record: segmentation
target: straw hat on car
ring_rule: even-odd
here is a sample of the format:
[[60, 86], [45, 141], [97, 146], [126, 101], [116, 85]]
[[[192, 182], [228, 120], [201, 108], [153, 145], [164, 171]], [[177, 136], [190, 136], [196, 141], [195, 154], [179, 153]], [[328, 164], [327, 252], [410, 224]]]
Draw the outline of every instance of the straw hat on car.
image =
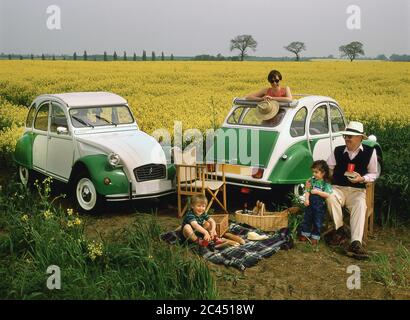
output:
[[355, 121], [350, 121], [348, 125], [345, 130], [346, 131], [342, 131], [343, 136], [344, 135], [348, 135], [357, 136], [359, 135], [362, 136], [364, 140], [368, 139], [367, 135], [364, 132], [363, 124], [361, 122]]
[[274, 100], [269, 100], [271, 101], [264, 101], [260, 102], [257, 106], [257, 117], [262, 120], [268, 120], [273, 118], [277, 114], [279, 110], [279, 106], [278, 102]]

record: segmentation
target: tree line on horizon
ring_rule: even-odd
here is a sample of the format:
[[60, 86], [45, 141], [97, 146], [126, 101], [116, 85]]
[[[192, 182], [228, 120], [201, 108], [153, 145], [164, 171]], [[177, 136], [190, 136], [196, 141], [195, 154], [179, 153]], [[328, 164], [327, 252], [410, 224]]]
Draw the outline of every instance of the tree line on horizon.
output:
[[[211, 61], [243, 61], [249, 57], [248, 50], [256, 51], [258, 42], [250, 35], [239, 35], [230, 40], [230, 51], [238, 50], [239, 54], [235, 56], [226, 57], [220, 54], [215, 56], [207, 54], [203, 54], [192, 57], [177, 58], [180, 60]], [[124, 50], [121, 59], [115, 50], [112, 55], [108, 55], [106, 51], [102, 54], [88, 55], [86, 49], [80, 57], [75, 51], [72, 56], [68, 55], [60, 55], [60, 60], [109, 61], [155, 61], [159, 60], [163, 61], [168, 60], [173, 61], [175, 58], [172, 53], [169, 57], [165, 57], [164, 52], [161, 52], [161, 57], [157, 57], [155, 51], [151, 51], [151, 57], [148, 59], [146, 50], [143, 50], [142, 55], [138, 57], [135, 52], [130, 58]], [[354, 41], [339, 47], [340, 57], [343, 58], [347, 57], [351, 61], [358, 59], [365, 54], [363, 44], [358, 41]], [[288, 51], [295, 54], [295, 61], [301, 61], [301, 52], [306, 50], [306, 43], [299, 41], [294, 41], [283, 47]], [[56, 55], [49, 55], [43, 54], [40, 56], [16, 54], [18, 55], [0, 53], [0, 59], [7, 59], [12, 60], [13, 58], [23, 60], [24, 58], [34, 60], [37, 56], [43, 60], [56, 60]], [[374, 60], [406, 61], [410, 61], [410, 55], [405, 55], [393, 54], [388, 58], [383, 54], [379, 54]], [[333, 55], [328, 55], [327, 59], [334, 59]], [[279, 60], [282, 60], [286, 57], [283, 57]]]

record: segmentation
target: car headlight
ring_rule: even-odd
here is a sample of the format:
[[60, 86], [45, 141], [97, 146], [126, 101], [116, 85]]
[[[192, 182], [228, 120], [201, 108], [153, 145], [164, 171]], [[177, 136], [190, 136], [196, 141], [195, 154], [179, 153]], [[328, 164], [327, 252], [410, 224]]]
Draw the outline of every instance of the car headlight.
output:
[[108, 161], [111, 166], [115, 166], [119, 165], [120, 161], [120, 156], [117, 154], [113, 152], [111, 153], [107, 156]]

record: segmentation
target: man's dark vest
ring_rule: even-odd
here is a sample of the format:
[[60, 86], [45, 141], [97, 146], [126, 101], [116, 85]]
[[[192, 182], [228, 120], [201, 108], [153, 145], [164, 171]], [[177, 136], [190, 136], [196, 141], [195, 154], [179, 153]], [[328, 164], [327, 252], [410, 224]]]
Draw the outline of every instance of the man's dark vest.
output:
[[333, 185], [356, 187], [354, 188], [365, 188], [365, 183], [351, 183], [348, 179], [344, 174], [347, 170], [348, 164], [351, 163], [355, 164], [355, 171], [359, 173], [362, 177], [363, 176], [368, 173], [367, 167], [370, 161], [374, 148], [370, 147], [366, 145], [362, 145], [363, 147], [363, 152], [361, 149], [353, 160], [350, 160], [347, 152], [342, 152], [346, 149], [346, 145], [335, 147], [334, 153], [336, 161], [336, 165], [333, 172]]

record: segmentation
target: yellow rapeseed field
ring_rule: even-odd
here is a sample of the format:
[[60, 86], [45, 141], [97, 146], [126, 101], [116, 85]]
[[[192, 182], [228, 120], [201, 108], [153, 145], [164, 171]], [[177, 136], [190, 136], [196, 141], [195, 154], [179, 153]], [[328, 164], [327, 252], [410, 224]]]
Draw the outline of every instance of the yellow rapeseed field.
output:
[[282, 85], [289, 85], [294, 93], [317, 94], [331, 96], [339, 102], [348, 118], [366, 121], [376, 119], [382, 122], [392, 120], [399, 124], [409, 123], [410, 117], [410, 63], [370, 61], [330, 61], [292, 62], [192, 62], [186, 61], [106, 62], [76, 61], [0, 61], [0, 120], [6, 118], [14, 119], [12, 124], [18, 126], [24, 118], [27, 110], [17, 105], [27, 105], [38, 94], [80, 91], [110, 91], [127, 98], [141, 128], [149, 133], [159, 128], [173, 129], [174, 121], [182, 121], [183, 129], [198, 128], [202, 130], [212, 127], [212, 122], [221, 123], [231, 106], [232, 99], [268, 85], [266, 77], [270, 70], [275, 69], [280, 71], [284, 77]]

